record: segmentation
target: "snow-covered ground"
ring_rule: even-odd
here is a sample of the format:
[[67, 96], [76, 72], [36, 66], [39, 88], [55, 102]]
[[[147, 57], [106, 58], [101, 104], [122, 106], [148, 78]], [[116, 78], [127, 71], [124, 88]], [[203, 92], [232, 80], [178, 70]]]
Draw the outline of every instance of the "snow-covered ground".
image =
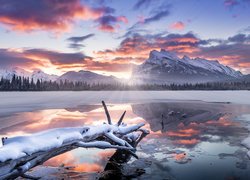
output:
[[7, 115], [11, 113], [26, 111], [31, 111], [41, 109], [58, 108], [62, 108], [75, 106], [89, 104], [100, 104], [102, 100], [110, 104], [111, 103], [115, 104], [118, 103], [131, 103], [154, 102], [165, 102], [173, 100], [199, 100], [209, 102], [227, 102], [239, 104], [250, 104], [250, 91], [88, 91], [74, 92], [68, 91], [70, 92], [0, 92], [0, 115]]

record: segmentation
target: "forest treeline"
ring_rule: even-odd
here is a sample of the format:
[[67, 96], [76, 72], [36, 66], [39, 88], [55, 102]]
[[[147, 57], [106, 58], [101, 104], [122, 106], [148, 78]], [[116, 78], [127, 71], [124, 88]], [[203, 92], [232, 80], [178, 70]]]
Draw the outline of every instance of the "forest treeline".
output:
[[188, 84], [190, 83], [184, 84], [161, 84], [163, 85], [157, 84], [138, 84], [130, 85], [125, 83], [121, 83], [117, 82], [118, 83], [109, 84], [95, 83], [91, 84], [84, 82], [80, 82], [58, 81], [60, 82], [54, 81], [47, 81], [37, 80], [36, 82], [32, 79], [27, 78], [14, 75], [11, 79], [7, 79], [1, 78], [0, 83], [0, 91], [88, 91], [111, 90], [250, 90], [250, 82], [246, 81], [234, 82], [212, 82], [206, 83]]

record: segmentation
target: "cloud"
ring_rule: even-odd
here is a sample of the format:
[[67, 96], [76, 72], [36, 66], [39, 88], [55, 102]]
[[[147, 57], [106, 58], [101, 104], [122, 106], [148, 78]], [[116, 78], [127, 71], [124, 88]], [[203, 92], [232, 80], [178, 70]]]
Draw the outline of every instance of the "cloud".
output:
[[21, 0], [23, 1], [15, 0], [8, 1], [0, 0], [0, 23], [14, 31], [24, 31], [24, 32], [37, 30], [41, 30], [61, 32], [68, 31], [71, 27], [75, 20], [85, 20], [96, 19], [102, 16], [107, 13], [114, 12], [114, 9], [109, 7], [93, 8], [81, 3], [81, 0], [60, 1], [56, 0], [41, 0], [37, 1], [31, 0]]
[[231, 37], [228, 38], [229, 43], [230, 42], [237, 43], [241, 43], [250, 42], [250, 35], [242, 34], [238, 34], [236, 35], [235, 35]]
[[78, 64], [83, 63], [84, 59], [87, 58], [91, 58], [87, 56], [86, 56], [82, 53], [66, 53], [53, 51], [42, 49], [28, 49], [23, 52], [24, 55], [32, 57], [32, 56], [37, 58], [40, 59], [44, 59], [49, 60], [52, 64], [56, 65], [67, 64]]
[[224, 0], [224, 6], [227, 7], [232, 8], [236, 6], [244, 4], [243, 5], [247, 4], [245, 3], [250, 3], [250, 0]]
[[235, 6], [239, 4], [238, 0], [224, 0], [224, 5], [227, 7], [231, 7]]
[[96, 53], [104, 58], [107, 57], [125, 57], [129, 56], [135, 58], [146, 58], [151, 50], [158, 49], [164, 49], [177, 52], [180, 53], [189, 53], [192, 51], [197, 51], [197, 48], [201, 43], [204, 44], [207, 42], [200, 41], [195, 35], [190, 32], [191, 33], [181, 34], [170, 34], [166, 35], [165, 33], [156, 34], [152, 35], [145, 34], [147, 35], [142, 35], [138, 33], [136, 33], [127, 37], [122, 41], [117, 49], [113, 50], [100, 51]]
[[147, 24], [157, 21], [161, 20], [161, 19], [170, 15], [170, 11], [169, 11], [171, 6], [168, 4], [164, 5], [163, 5], [157, 8], [152, 11], [151, 12], [151, 16], [147, 18], [145, 18], [143, 23], [146, 24]]
[[25, 66], [33, 67], [40, 66], [44, 65], [42, 63], [35, 60], [33, 60], [24, 56], [20, 55], [20, 52], [10, 49], [0, 49], [0, 67], [2, 68], [19, 67], [27, 67]]
[[0, 52], [0, 67], [8, 68], [19, 67], [29, 71], [36, 69], [49, 70], [47, 69], [54, 70], [62, 66], [82, 65], [84, 64], [86, 60], [88, 60], [93, 59], [81, 53], [66, 53], [54, 51], [43, 49], [1, 49]]
[[[218, 60], [222, 63], [238, 69], [246, 73], [250, 71], [250, 56], [249, 52], [250, 46], [250, 35], [239, 33], [225, 39], [203, 39], [192, 32], [182, 34], [176, 33], [169, 33], [165, 32], [156, 34], [149, 33], [144, 31], [132, 31], [124, 36], [117, 48], [94, 52], [93, 57], [89, 57], [82, 53], [67, 53], [44, 49], [0, 49], [0, 67], [21, 67], [27, 70], [31, 70], [36, 68], [45, 69], [50, 68], [53, 70], [55, 69], [61, 72], [72, 70], [80, 70], [82, 69], [111, 74], [120, 73], [124, 74], [132, 71], [133, 67], [145, 61], [148, 57], [150, 51], [163, 49], [177, 53], [181, 57], [184, 55], [188, 55], [192, 57], [198, 57], [216, 60]], [[68, 38], [68, 41], [82, 45], [80, 43], [93, 36], [93, 34], [87, 34], [89, 35]]]
[[134, 30], [143, 25], [146, 25], [151, 23], [154, 22], [161, 20], [166, 17], [170, 15], [170, 11], [171, 5], [166, 3], [162, 3], [164, 4], [161, 4], [161, 6], [155, 7], [150, 11], [152, 12], [150, 12], [148, 17], [143, 17], [145, 16], [140, 17], [139, 21], [134, 24], [129, 28], [128, 27], [128, 31]]
[[83, 47], [85, 46], [81, 43], [84, 41], [87, 39], [88, 39], [94, 36], [95, 34], [92, 33], [84, 36], [75, 36], [65, 39], [70, 42], [69, 47], [73, 49], [79, 50]]
[[135, 65], [130, 63], [127, 61], [110, 61], [112, 60], [106, 61], [100, 61], [86, 60], [84, 66], [84, 68], [92, 71], [107, 72], [130, 72], [133, 68]]
[[183, 22], [179, 21], [177, 22], [176, 22], [170, 25], [170, 28], [176, 30], [183, 30], [185, 28], [185, 24]]
[[204, 47], [200, 49], [200, 52], [196, 53], [196, 55], [212, 59], [219, 59], [221, 63], [238, 69], [246, 73], [250, 73], [250, 56], [249, 52], [250, 46], [249, 44], [240, 44], [236, 43], [238, 44], [220, 44], [216, 46]]
[[[134, 65], [129, 63], [125, 60], [121, 59], [117, 59], [113, 61], [109, 60], [95, 60], [92, 58], [81, 53], [66, 53], [43, 49], [0, 49], [0, 68], [8, 68], [19, 67], [28, 71], [31, 71], [35, 69], [40, 69], [46, 72], [54, 73], [55, 73], [55, 69], [58, 75], [62, 74], [63, 72], [73, 70], [78, 71], [83, 69], [103, 73], [107, 73], [111, 74], [113, 73], [119, 75], [126, 72], [131, 71]], [[53, 70], [51, 72], [47, 70], [49, 69]]]
[[98, 24], [98, 29], [102, 31], [109, 32], [115, 32], [120, 26], [119, 27], [119, 22], [128, 23], [128, 19], [124, 16], [118, 16], [118, 17], [111, 15], [105, 15], [107, 16], [103, 16], [97, 19], [96, 21]]
[[77, 43], [71, 43], [67, 46], [70, 48], [78, 51], [82, 49], [84, 46], [85, 48], [85, 45]]
[[94, 36], [95, 34], [92, 33], [84, 36], [76, 36], [68, 38], [67, 39], [67, 40], [75, 43], [79, 43], [82, 42], [87, 39]]
[[205, 58], [213, 60], [218, 60], [222, 63], [231, 67], [236, 68], [244, 72], [250, 72], [250, 56], [249, 52], [250, 46], [250, 35], [238, 34], [227, 39], [202, 39], [190, 31], [189, 33], [183, 34], [167, 34], [163, 33], [159, 34], [139, 34], [141, 33], [130, 34], [122, 40], [118, 48], [114, 49], [110, 49], [103, 51], [96, 52], [95, 56], [101, 59], [109, 59], [114, 61], [117, 60], [123, 61], [123, 63], [134, 64], [139, 64], [145, 61], [148, 57], [149, 52], [153, 50], [158, 50], [163, 49], [177, 53], [181, 57], [184, 55], [188, 55], [192, 57], [198, 57]]
[[250, 26], [247, 27], [242, 30], [242, 32], [247, 33], [249, 33], [250, 31]]
[[134, 6], [133, 9], [136, 10], [137, 10], [143, 7], [147, 8], [150, 4], [152, 1], [153, 0], [137, 0], [137, 2]]

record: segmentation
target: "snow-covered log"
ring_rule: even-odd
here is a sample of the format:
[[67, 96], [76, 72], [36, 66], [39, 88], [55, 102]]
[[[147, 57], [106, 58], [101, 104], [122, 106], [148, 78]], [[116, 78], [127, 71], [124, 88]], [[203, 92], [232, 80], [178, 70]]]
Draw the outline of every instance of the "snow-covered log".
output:
[[128, 126], [122, 123], [125, 112], [122, 115], [117, 124], [113, 124], [107, 108], [104, 102], [102, 102], [104, 107], [108, 122], [101, 125], [95, 126], [72, 127], [52, 129], [45, 131], [25, 136], [20, 136], [2, 139], [3, 146], [0, 149], [0, 179], [11, 179], [19, 177], [19, 176], [26, 177], [25, 173], [32, 168], [43, 163], [53, 157], [79, 147], [86, 148], [98, 148], [103, 149], [112, 148], [125, 150], [135, 157], [137, 157], [135, 153], [135, 146], [132, 145], [138, 143], [145, 134], [150, 133], [146, 130], [141, 128], [145, 124], [141, 123], [134, 125]]

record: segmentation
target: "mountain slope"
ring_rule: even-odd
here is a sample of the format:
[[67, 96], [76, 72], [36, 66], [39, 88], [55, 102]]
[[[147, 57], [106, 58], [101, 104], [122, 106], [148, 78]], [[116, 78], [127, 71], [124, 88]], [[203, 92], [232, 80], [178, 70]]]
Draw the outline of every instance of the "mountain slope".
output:
[[32, 79], [32, 77], [35, 82], [39, 79], [39, 80], [48, 81], [54, 81], [59, 77], [55, 75], [51, 75], [47, 74], [40, 70], [36, 70], [32, 72], [32, 73], [25, 70], [21, 68], [16, 67], [14, 68], [0, 69], [0, 78], [2, 77], [6, 79], [10, 79], [14, 76], [13, 75], [24, 77]]
[[10, 79], [14, 76], [13, 75], [25, 77], [30, 77], [31, 73], [27, 71], [26, 71], [23, 69], [16, 67], [14, 68], [0, 69], [0, 77], [2, 77], [6, 79]]
[[36, 70], [31, 74], [30, 78], [32, 78], [36, 81], [39, 79], [45, 81], [55, 81], [59, 78], [58, 77], [57, 75], [51, 75], [47, 74], [40, 70]]
[[95, 73], [94, 72], [81, 70], [81, 71], [78, 72], [72, 71], [67, 72], [60, 76], [57, 80], [58, 81], [62, 80], [63, 81], [67, 80], [68, 81], [76, 82], [77, 81], [91, 83], [97, 83], [108, 84], [116, 82], [117, 79], [115, 77], [111, 76], [106, 76]]
[[192, 59], [185, 55], [183, 58], [178, 58], [178, 56], [170, 52], [164, 50], [158, 51], [154, 50], [150, 52], [149, 58], [145, 62], [134, 69], [132, 74], [132, 78], [133, 82], [138, 83], [157, 83], [155, 84], [168, 83], [166, 84], [174, 83], [178, 84], [189, 83], [221, 81], [239, 78], [242, 76], [241, 72], [236, 71], [229, 67], [221, 64], [217, 61], [213, 61], [199, 58]]

